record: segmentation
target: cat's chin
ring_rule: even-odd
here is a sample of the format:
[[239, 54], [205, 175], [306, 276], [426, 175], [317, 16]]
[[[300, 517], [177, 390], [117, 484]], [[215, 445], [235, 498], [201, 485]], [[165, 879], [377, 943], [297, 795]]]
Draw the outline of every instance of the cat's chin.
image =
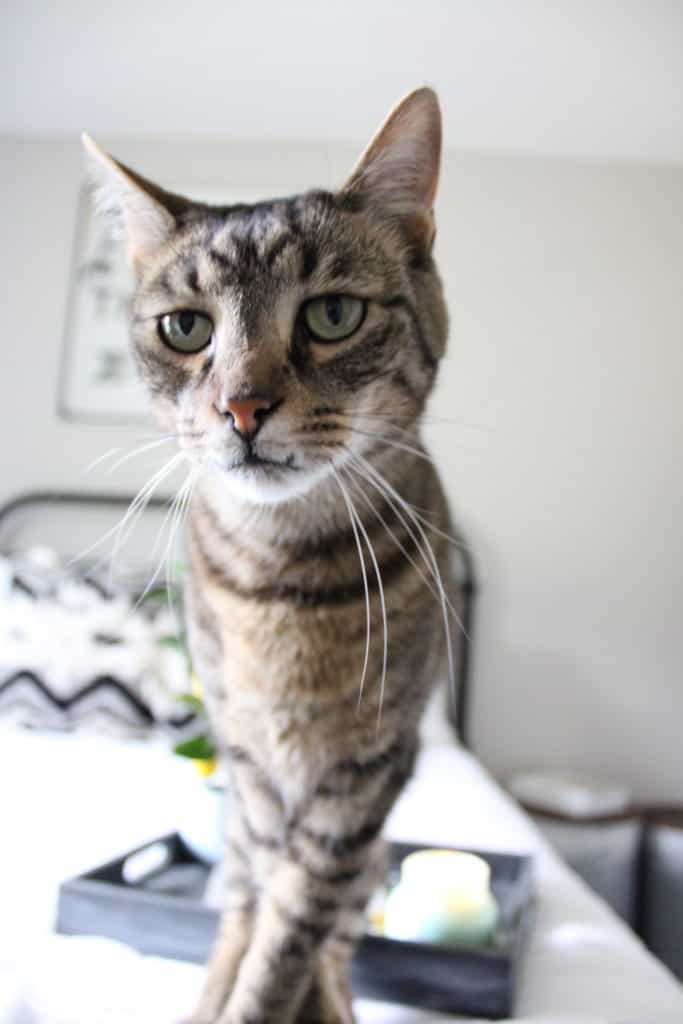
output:
[[242, 502], [257, 505], [272, 505], [281, 504], [307, 493], [322, 479], [328, 475], [328, 470], [324, 467], [317, 467], [295, 471], [286, 468], [243, 466], [228, 469], [216, 466], [213, 478], [233, 497]]

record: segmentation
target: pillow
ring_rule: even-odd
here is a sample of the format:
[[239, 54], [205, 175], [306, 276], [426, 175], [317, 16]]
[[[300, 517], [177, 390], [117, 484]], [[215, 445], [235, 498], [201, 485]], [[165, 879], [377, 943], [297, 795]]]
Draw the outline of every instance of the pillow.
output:
[[142, 735], [159, 728], [181, 734], [194, 717], [178, 698], [189, 691], [189, 667], [183, 646], [178, 614], [172, 606], [179, 603], [163, 586], [142, 597], [110, 585], [102, 578], [62, 562], [54, 550], [34, 548], [15, 556], [0, 556], [0, 720], [34, 728], [95, 730], [117, 735]]

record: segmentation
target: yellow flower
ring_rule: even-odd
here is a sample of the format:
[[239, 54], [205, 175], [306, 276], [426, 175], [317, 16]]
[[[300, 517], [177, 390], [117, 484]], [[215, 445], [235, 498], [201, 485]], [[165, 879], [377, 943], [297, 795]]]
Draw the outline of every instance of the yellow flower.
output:
[[200, 759], [196, 758], [192, 759], [192, 762], [199, 774], [203, 777], [208, 777], [215, 772], [217, 763], [217, 758], [212, 758]]
[[203, 700], [203, 689], [201, 683], [198, 678], [195, 672], [192, 672], [190, 679], [191, 692], [193, 696], [200, 700]]

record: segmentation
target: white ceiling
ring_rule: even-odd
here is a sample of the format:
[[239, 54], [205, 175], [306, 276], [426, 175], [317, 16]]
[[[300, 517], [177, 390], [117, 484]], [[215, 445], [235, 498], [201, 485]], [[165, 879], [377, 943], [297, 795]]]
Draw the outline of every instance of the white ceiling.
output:
[[118, 0], [1, 0], [0, 77], [0, 131], [28, 135], [71, 136], [85, 128], [97, 136], [300, 138], [325, 141], [364, 139], [398, 96], [424, 81], [435, 86], [442, 97], [448, 145], [461, 148], [584, 158], [683, 161], [683, 2], [679, 0], [412, 0], [317, 0], [282, 2], [231, 0]]

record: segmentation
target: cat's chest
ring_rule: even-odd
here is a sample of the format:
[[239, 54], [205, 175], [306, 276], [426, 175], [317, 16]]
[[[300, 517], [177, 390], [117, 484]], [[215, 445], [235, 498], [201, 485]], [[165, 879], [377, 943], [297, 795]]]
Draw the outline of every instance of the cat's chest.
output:
[[245, 755], [246, 768], [243, 761], [240, 769], [249, 777], [251, 763], [254, 773], [262, 774], [270, 787], [280, 796], [286, 818], [295, 814], [298, 807], [304, 804], [332, 761], [337, 757], [331, 729], [332, 719], [307, 702], [272, 701], [252, 692], [232, 694], [224, 709], [224, 732], [231, 748]]
[[[359, 599], [344, 606], [299, 606], [287, 593], [281, 598], [259, 600], [247, 598], [231, 589], [204, 582], [202, 599], [211, 610], [215, 639], [212, 667], [216, 672], [218, 683], [229, 698], [256, 694], [271, 704], [287, 708], [313, 698], [327, 700], [343, 698], [357, 688], [363, 662], [365, 634], [365, 603]], [[284, 736], [289, 735], [291, 724], [284, 710], [279, 726]], [[381, 635], [381, 624], [378, 620], [374, 638]], [[200, 638], [204, 631], [200, 623], [196, 633]]]

